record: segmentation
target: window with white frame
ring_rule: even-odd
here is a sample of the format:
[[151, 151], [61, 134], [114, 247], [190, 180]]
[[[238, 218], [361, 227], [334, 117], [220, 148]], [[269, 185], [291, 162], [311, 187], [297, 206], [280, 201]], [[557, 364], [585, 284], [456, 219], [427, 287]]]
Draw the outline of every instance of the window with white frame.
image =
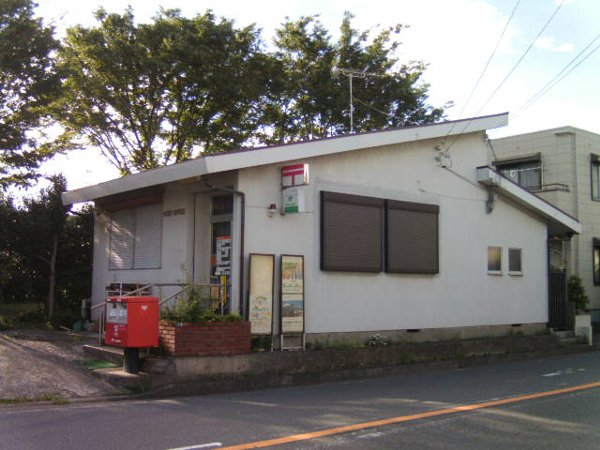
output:
[[600, 156], [593, 154], [591, 154], [591, 161], [590, 165], [591, 173], [591, 196], [592, 200], [600, 201]]
[[542, 163], [540, 153], [520, 157], [496, 161], [493, 164], [501, 175], [526, 189], [536, 190], [542, 187]]
[[162, 204], [154, 204], [115, 212], [111, 215], [110, 231], [110, 243], [109, 270], [145, 269], [160, 268], [161, 260], [162, 214]]
[[493, 274], [502, 274], [502, 247], [490, 246], [487, 252], [487, 267], [488, 273]]
[[600, 285], [600, 239], [593, 238], [593, 281], [594, 285]]
[[508, 251], [508, 257], [509, 275], [522, 275], [523, 271], [522, 270], [522, 249], [518, 248], [510, 248]]

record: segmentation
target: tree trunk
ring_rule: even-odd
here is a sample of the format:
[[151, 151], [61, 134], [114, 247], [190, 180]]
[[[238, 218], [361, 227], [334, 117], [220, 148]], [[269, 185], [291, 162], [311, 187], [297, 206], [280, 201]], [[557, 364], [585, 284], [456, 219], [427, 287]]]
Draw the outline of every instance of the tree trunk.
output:
[[52, 245], [51, 255], [49, 263], [49, 286], [47, 302], [47, 308], [48, 318], [51, 319], [54, 313], [55, 302], [56, 268], [56, 263], [58, 247], [58, 235], [54, 235]]

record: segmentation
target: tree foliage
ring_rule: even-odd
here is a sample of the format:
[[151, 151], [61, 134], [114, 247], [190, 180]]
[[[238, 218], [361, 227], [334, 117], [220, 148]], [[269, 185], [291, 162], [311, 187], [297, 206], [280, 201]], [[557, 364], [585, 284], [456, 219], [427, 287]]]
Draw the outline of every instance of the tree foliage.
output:
[[211, 12], [190, 19], [182, 17], [177, 10], [161, 11], [152, 23], [136, 25], [131, 8], [123, 14], [109, 14], [101, 8], [96, 14], [99, 26], [89, 28], [79, 27], [69, 29], [60, 57], [61, 67], [66, 71], [65, 96], [57, 107], [68, 132], [85, 137], [94, 145], [99, 147], [112, 164], [124, 174], [153, 168], [197, 156], [200, 149], [210, 152], [227, 150], [241, 146], [249, 139], [259, 120], [257, 99], [264, 95], [269, 70], [267, 59], [259, 50], [259, 34], [253, 27], [237, 29], [231, 20], [217, 20]]
[[0, 187], [5, 187], [9, 184], [26, 184], [37, 177], [36, 170], [41, 162], [52, 155], [52, 147], [42, 144], [43, 139], [36, 139], [35, 133], [48, 117], [47, 107], [59, 93], [60, 82], [54, 63], [53, 54], [60, 44], [53, 38], [53, 29], [43, 25], [41, 19], [34, 17], [33, 11], [36, 5], [30, 0], [2, 0], [0, 4]]
[[420, 80], [426, 66], [421, 62], [412, 62], [401, 64], [395, 54], [400, 42], [395, 39], [403, 29], [402, 25], [384, 29], [371, 38], [369, 31], [361, 32], [352, 26], [352, 15], [346, 12], [341, 25], [339, 38], [336, 43], [316, 17], [310, 16], [286, 22], [277, 31], [275, 43], [277, 48], [275, 59], [282, 64], [283, 90], [270, 106], [269, 117], [273, 132], [266, 140], [273, 142], [284, 142], [350, 133], [350, 107], [349, 80], [344, 72], [344, 68], [356, 74], [352, 79], [354, 109], [353, 113], [354, 131], [368, 131], [394, 127], [415, 125], [434, 122], [442, 118], [444, 109], [431, 107], [426, 103], [428, 86]]
[[402, 26], [385, 29], [372, 37], [369, 32], [360, 32], [352, 26], [350, 13], [344, 16], [338, 41], [334, 41], [316, 17], [307, 17], [285, 22], [277, 32], [274, 51], [263, 50], [259, 31], [254, 27], [236, 28], [231, 20], [217, 18], [210, 12], [191, 18], [183, 18], [177, 10], [163, 10], [148, 24], [136, 24], [131, 8], [122, 14], [110, 14], [101, 9], [96, 14], [98, 25], [88, 28], [79, 26], [69, 30], [60, 55], [60, 67], [66, 74], [64, 96], [56, 105], [56, 113], [66, 128], [65, 138], [84, 138], [101, 149], [110, 162], [124, 174], [145, 170], [205, 154], [260, 144], [280, 143], [350, 133], [348, 78], [335, 72], [334, 68], [348, 68], [370, 74], [362, 78], [354, 78], [354, 130], [363, 131], [433, 122], [442, 118], [443, 110], [426, 104], [428, 86], [420, 81], [425, 67], [421, 62], [400, 63], [395, 55]]
[[22, 206], [16, 206], [10, 198], [0, 195], [0, 302], [11, 303], [44, 303], [48, 318], [58, 318], [58, 323], [69, 326], [79, 315], [79, 306], [82, 299], [89, 296], [91, 288], [91, 265], [93, 242], [93, 228], [94, 216], [93, 209], [89, 207], [77, 212], [69, 212], [69, 208], [62, 205], [60, 194], [67, 188], [63, 177], [58, 176], [51, 179], [52, 185], [35, 197], [25, 199]]

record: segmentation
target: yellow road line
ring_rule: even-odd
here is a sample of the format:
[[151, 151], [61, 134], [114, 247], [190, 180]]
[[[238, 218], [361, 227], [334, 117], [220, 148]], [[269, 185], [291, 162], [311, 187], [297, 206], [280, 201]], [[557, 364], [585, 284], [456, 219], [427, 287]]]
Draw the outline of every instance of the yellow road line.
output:
[[344, 433], [395, 424], [407, 422], [439, 416], [477, 410], [530, 400], [558, 395], [600, 387], [600, 382], [592, 383], [554, 390], [496, 400], [492, 401], [436, 410], [420, 413], [361, 423], [299, 434], [273, 439], [246, 443], [222, 448], [221, 450], [242, 450], [268, 447], [272, 446], [288, 444], [295, 442], [309, 440]]

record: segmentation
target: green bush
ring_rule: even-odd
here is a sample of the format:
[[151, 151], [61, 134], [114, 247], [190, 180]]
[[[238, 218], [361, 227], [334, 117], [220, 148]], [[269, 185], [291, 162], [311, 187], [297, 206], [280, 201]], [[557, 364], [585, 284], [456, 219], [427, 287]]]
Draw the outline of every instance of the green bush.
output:
[[22, 312], [18, 314], [13, 320], [13, 324], [17, 326], [24, 326], [39, 327], [46, 328], [48, 321], [47, 316], [44, 310], [40, 308], [40, 309], [33, 311]]
[[184, 322], [196, 323], [215, 322], [235, 322], [242, 321], [242, 316], [233, 313], [225, 314], [221, 314], [215, 311], [211, 308], [212, 302], [211, 298], [202, 295], [202, 291], [198, 288], [190, 285], [187, 289], [187, 297], [179, 298], [173, 308], [165, 307], [161, 313], [161, 319], [177, 323]]
[[577, 313], [583, 312], [586, 310], [589, 303], [589, 298], [587, 295], [581, 279], [578, 275], [573, 275], [568, 279], [567, 291], [568, 301], [574, 304]]
[[370, 336], [366, 343], [366, 346], [371, 347], [383, 347], [391, 345], [391, 339], [386, 336], [381, 335], [377, 333], [371, 336]]

